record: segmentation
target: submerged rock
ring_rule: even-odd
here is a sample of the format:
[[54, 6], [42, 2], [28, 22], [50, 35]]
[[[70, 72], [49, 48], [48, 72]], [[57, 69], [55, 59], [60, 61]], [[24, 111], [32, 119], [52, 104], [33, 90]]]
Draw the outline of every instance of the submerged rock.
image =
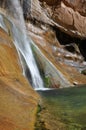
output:
[[40, 130], [41, 128], [39, 127], [43, 126], [46, 128], [42, 130], [76, 130], [74, 129], [81, 130], [85, 130], [86, 128], [86, 110], [85, 112], [86, 106], [86, 85], [84, 85], [80, 87], [78, 86], [75, 88], [69, 88], [53, 90], [42, 91], [38, 91], [41, 96], [42, 100], [41, 106], [41, 110], [38, 114], [38, 117], [37, 128], [39, 128], [35, 130]]

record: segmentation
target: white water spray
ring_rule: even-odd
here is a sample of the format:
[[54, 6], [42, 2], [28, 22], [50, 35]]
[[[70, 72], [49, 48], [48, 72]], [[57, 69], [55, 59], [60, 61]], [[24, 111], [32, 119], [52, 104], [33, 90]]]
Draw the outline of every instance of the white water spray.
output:
[[[35, 89], [38, 88], [43, 88], [43, 82], [40, 76], [39, 70], [38, 69], [34, 58], [33, 55], [31, 48], [31, 46], [30, 46], [32, 41], [29, 39], [27, 39], [26, 30], [25, 24], [23, 16], [23, 14], [20, 4], [18, 0], [7, 0], [9, 1], [8, 4], [9, 8], [8, 11], [11, 12], [12, 15], [14, 19], [14, 23], [16, 24], [12, 24], [11, 30], [13, 34], [12, 34], [14, 39], [15, 45], [17, 49], [22, 55], [25, 60], [28, 67], [30, 71], [32, 79], [32, 84]], [[16, 25], [18, 26], [15, 26]]]

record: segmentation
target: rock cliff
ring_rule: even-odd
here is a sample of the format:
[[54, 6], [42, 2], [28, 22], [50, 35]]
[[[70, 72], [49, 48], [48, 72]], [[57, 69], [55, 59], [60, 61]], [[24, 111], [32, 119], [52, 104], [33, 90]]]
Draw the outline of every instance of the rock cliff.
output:
[[[26, 19], [31, 19], [29, 18], [37, 19], [37, 20], [57, 27], [66, 33], [71, 35], [75, 37], [78, 37], [82, 39], [86, 38], [86, 1], [84, 0], [73, 0], [75, 1], [67, 0], [37, 0], [33, 1], [29, 0], [20, 0], [21, 5], [23, 9], [24, 15]], [[1, 7], [6, 8], [8, 8], [10, 3], [11, 2], [7, 1], [3, 0], [5, 1], [0, 1], [0, 3]]]
[[24, 14], [27, 19], [28, 19], [30, 15], [31, 17], [43, 22], [57, 27], [66, 33], [67, 33], [75, 37], [84, 38], [86, 37], [86, 1], [84, 0], [83, 1], [77, 0], [73, 1], [69, 0], [53, 0], [55, 1], [49, 0], [36, 0], [34, 4], [34, 1], [29, 1], [30, 5], [31, 5], [28, 11], [28, 8], [24, 8], [29, 4], [25, 4], [25, 1], [26, 3], [27, 1], [28, 0], [24, 1], [23, 0], [24, 5], [23, 3]]

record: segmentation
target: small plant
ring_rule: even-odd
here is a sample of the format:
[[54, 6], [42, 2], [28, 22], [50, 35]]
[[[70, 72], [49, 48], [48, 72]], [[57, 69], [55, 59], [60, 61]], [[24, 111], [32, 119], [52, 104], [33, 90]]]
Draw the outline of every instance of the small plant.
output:
[[49, 76], [45, 76], [44, 79], [45, 87], [48, 88], [50, 87], [51, 81], [50, 77]]
[[86, 75], [86, 69], [84, 70], [82, 70], [81, 74]]

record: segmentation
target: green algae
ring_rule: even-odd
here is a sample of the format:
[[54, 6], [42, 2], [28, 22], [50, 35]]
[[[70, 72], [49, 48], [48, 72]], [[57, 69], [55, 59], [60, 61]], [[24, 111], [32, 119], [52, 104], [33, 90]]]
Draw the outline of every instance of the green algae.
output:
[[45, 125], [45, 122], [41, 120], [41, 118], [40, 114], [43, 109], [41, 105], [38, 104], [38, 107], [36, 117], [35, 130], [48, 130]]
[[47, 88], [49, 88], [51, 84], [51, 80], [49, 76], [45, 76], [43, 81], [44, 81], [46, 89]]

